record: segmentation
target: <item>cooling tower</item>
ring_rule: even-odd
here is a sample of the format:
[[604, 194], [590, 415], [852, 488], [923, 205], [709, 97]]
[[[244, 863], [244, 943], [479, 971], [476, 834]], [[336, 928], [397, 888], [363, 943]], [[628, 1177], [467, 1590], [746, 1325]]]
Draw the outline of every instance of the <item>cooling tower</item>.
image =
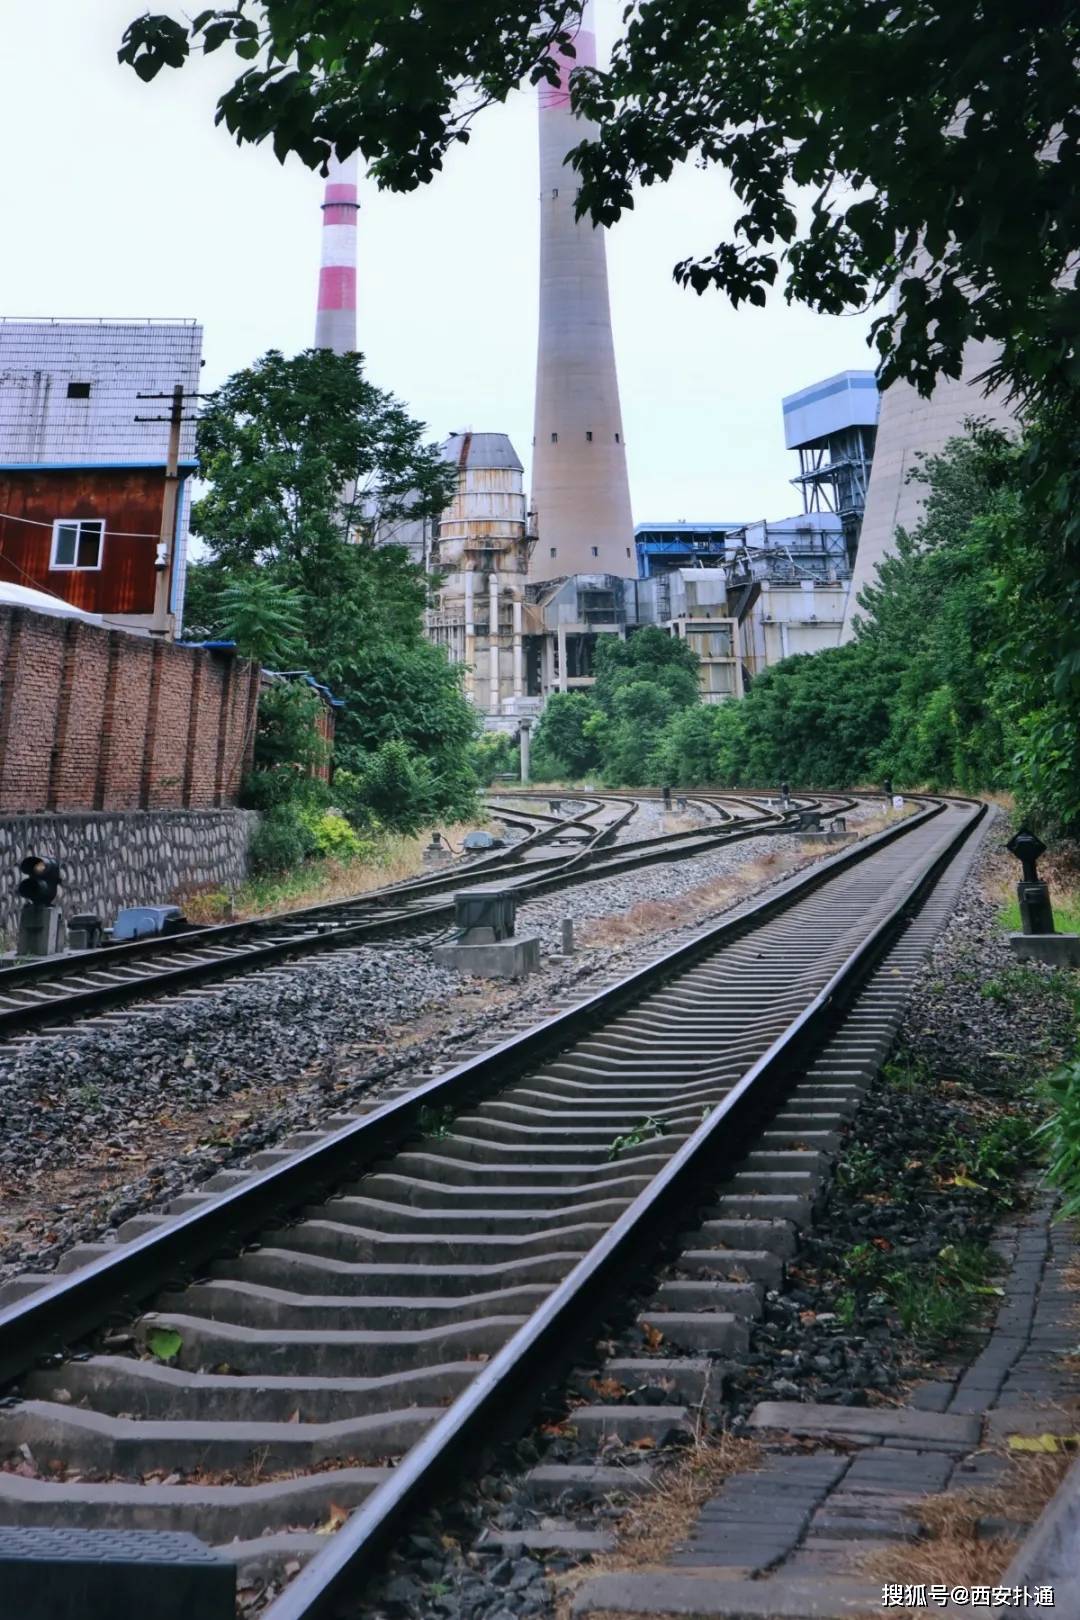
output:
[[921, 514], [926, 492], [925, 483], [908, 481], [911, 470], [918, 467], [922, 456], [940, 453], [951, 438], [963, 435], [965, 419], [980, 418], [1005, 428], [1016, 428], [1016, 418], [999, 394], [984, 398], [981, 386], [973, 381], [997, 359], [998, 349], [990, 341], [968, 344], [961, 379], [943, 379], [929, 398], [922, 398], [910, 384], [896, 382], [882, 394], [873, 464], [841, 640], [850, 640], [854, 632], [854, 618], [862, 613], [857, 601], [858, 594], [874, 581], [877, 565], [894, 549], [896, 529], [913, 530]]

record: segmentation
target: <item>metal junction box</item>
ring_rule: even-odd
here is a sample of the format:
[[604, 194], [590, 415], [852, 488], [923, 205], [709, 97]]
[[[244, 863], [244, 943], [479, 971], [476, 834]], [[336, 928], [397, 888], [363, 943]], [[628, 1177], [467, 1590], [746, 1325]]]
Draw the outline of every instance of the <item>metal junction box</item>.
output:
[[515, 931], [517, 894], [510, 888], [492, 885], [479, 887], [455, 894], [455, 922], [459, 932], [459, 944], [483, 944], [512, 939]]

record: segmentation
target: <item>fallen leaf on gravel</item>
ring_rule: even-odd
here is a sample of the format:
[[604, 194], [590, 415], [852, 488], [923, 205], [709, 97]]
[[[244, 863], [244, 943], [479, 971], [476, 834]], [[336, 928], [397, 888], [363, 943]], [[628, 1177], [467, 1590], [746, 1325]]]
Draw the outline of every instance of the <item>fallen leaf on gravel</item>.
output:
[[288, 1576], [292, 1576], [298, 1573], [301, 1567], [300, 1561], [296, 1559], [291, 1559], [284, 1566], [284, 1573]]
[[645, 1450], [654, 1449], [656, 1445], [655, 1439], [649, 1436], [643, 1436], [632, 1442], [633, 1449]]
[[662, 1332], [647, 1322], [643, 1327], [643, 1333], [646, 1345], [650, 1351], [656, 1351], [663, 1342], [664, 1336]]
[[589, 1384], [594, 1393], [604, 1399], [618, 1399], [626, 1394], [626, 1387], [614, 1377], [590, 1378]]
[[319, 1527], [315, 1533], [321, 1535], [329, 1535], [334, 1533], [342, 1527], [349, 1517], [348, 1510], [332, 1503], [330, 1507], [329, 1516], [325, 1524]]
[[1054, 1453], [1075, 1448], [1080, 1441], [1080, 1436], [1058, 1436], [1047, 1433], [1037, 1436], [1009, 1435], [1008, 1440], [1008, 1448], [1013, 1451], [1043, 1453]]
[[298, 1408], [289, 1417], [286, 1421], [291, 1424], [298, 1423], [300, 1422], [300, 1413]]

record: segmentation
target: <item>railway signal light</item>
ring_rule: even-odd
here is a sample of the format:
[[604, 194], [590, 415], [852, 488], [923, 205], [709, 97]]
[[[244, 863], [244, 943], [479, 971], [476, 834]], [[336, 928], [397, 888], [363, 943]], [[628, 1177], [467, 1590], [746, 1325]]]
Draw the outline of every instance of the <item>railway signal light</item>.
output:
[[33, 905], [46, 906], [54, 904], [61, 879], [61, 868], [55, 860], [31, 854], [23, 859], [18, 870], [24, 875], [18, 886], [18, 893], [25, 900]]

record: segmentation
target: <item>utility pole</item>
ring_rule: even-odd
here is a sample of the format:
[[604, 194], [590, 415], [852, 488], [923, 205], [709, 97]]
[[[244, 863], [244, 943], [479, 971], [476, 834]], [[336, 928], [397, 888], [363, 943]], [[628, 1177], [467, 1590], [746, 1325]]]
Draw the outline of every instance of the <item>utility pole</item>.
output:
[[136, 422], [169, 422], [170, 426], [160, 533], [155, 560], [155, 592], [150, 634], [170, 638], [174, 631], [174, 618], [171, 611], [172, 588], [175, 566], [175, 544], [179, 489], [179, 462], [184, 403], [186, 398], [199, 398], [198, 394], [186, 395], [182, 385], [176, 384], [170, 394], [138, 393], [139, 399], [168, 399], [172, 402], [169, 416], [135, 417]]

